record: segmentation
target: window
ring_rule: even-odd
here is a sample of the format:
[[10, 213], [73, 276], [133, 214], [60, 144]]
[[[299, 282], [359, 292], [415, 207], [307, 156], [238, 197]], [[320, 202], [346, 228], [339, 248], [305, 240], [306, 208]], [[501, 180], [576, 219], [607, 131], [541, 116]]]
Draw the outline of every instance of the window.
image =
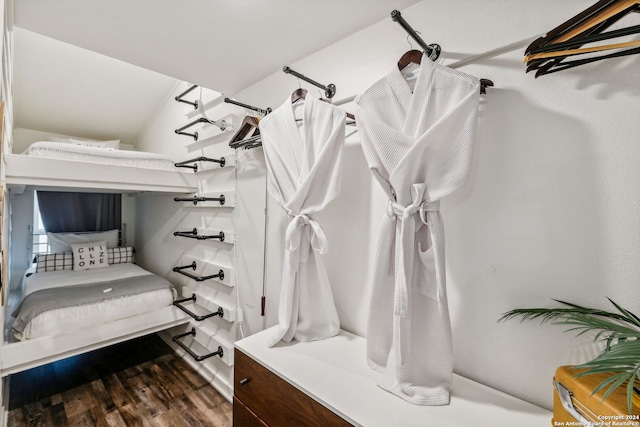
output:
[[32, 256], [43, 253], [48, 253], [49, 250], [48, 245], [47, 237], [42, 220], [38, 203], [38, 198], [34, 196], [34, 218], [32, 232], [33, 239], [32, 242]]

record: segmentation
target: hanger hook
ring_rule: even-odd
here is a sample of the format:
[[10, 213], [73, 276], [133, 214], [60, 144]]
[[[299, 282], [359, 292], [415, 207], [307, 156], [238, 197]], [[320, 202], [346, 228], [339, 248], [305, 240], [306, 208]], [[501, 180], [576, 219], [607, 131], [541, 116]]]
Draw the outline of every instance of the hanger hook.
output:
[[406, 40], [410, 47], [410, 50], [413, 50], [413, 46], [410, 39], [410, 35], [407, 34]]

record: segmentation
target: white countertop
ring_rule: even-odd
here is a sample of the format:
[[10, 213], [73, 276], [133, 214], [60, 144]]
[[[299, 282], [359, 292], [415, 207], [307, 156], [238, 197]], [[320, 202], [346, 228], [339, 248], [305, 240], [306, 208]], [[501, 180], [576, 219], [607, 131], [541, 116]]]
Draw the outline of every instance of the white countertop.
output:
[[342, 331], [338, 336], [320, 341], [281, 343], [272, 348], [267, 348], [266, 341], [272, 330], [268, 329], [236, 342], [237, 348], [285, 380], [323, 404], [356, 426], [375, 427], [424, 427], [428, 426], [447, 427], [451, 426], [532, 427], [548, 426], [551, 422], [552, 412], [460, 376], [454, 375], [450, 406], [418, 406], [410, 404], [398, 397], [379, 388], [376, 384], [381, 374], [369, 368], [365, 360], [366, 347], [364, 338]]

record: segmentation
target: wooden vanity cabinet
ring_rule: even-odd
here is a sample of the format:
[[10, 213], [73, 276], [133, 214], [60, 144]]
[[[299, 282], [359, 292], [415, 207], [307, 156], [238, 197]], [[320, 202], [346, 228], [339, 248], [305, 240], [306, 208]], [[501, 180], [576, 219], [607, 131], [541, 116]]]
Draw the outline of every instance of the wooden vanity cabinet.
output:
[[236, 348], [235, 354], [233, 427], [273, 427], [298, 426], [321, 427], [336, 426], [340, 427], [352, 425], [303, 392], [290, 384]]

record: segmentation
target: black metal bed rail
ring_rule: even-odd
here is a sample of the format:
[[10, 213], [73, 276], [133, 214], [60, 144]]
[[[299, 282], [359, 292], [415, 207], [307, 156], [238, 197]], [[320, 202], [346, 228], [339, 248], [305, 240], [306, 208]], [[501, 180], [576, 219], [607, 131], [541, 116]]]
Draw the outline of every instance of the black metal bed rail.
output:
[[195, 260], [191, 264], [187, 265], [174, 267], [172, 270], [173, 271], [188, 277], [198, 282], [200, 282], [211, 279], [218, 278], [221, 280], [224, 280], [224, 271], [220, 268], [218, 273], [213, 275], [204, 276], [200, 276], [192, 274], [188, 272], [183, 271], [190, 268], [195, 271], [197, 267]]
[[253, 106], [236, 101], [229, 98], [224, 98], [224, 102], [242, 107], [246, 109], [258, 112], [259, 114], [266, 115], [272, 112], [272, 110], [269, 106], [267, 109], [264, 109]]
[[191, 165], [188, 163], [192, 163], [200, 161], [219, 163], [220, 167], [224, 167], [226, 163], [225, 157], [220, 157], [220, 159], [209, 158], [207, 157], [201, 156], [196, 158], [180, 162], [173, 164], [177, 167], [186, 168], [190, 168], [194, 170], [194, 173], [198, 171], [198, 164]]
[[180, 197], [175, 197], [173, 201], [180, 202], [193, 202], [194, 205], [196, 205], [200, 202], [213, 201], [219, 201], [220, 205], [224, 205], [226, 198], [224, 194], [221, 194], [220, 197], [215, 197], [195, 196], [186, 198]]
[[201, 117], [174, 131], [176, 134], [188, 136], [193, 137], [195, 141], [198, 141], [199, 134], [196, 132], [192, 133], [184, 132], [184, 130], [195, 125], [199, 123], [205, 123], [214, 125], [220, 128], [221, 132], [231, 125], [224, 121], [225, 120], [215, 121], [208, 119], [204, 117]]
[[197, 361], [199, 362], [213, 356], [218, 356], [222, 358], [224, 354], [224, 349], [219, 345], [217, 351], [204, 355], [198, 355], [192, 351], [189, 347], [184, 344], [180, 339], [192, 335], [190, 336], [196, 337], [196, 329], [192, 327], [191, 331], [174, 336], [172, 339], [178, 345]]
[[198, 228], [194, 228], [190, 231], [177, 231], [172, 234], [176, 236], [196, 239], [199, 240], [217, 239], [223, 243], [225, 239], [225, 235], [223, 231], [221, 231], [216, 235], [199, 235], [197, 229]]
[[185, 96], [191, 92], [199, 86], [197, 85], [192, 85], [192, 86], [182, 93], [174, 98], [177, 102], [184, 103], [191, 105], [196, 109], [197, 109], [199, 104], [197, 100], [193, 102], [183, 99], [184, 95]]
[[196, 301], [196, 295], [194, 292], [191, 297], [177, 300], [174, 301], [173, 304], [175, 306], [186, 313], [197, 321], [201, 321], [211, 317], [218, 316], [222, 319], [224, 315], [224, 311], [222, 307], [218, 307], [217, 311], [209, 313], [205, 315], [198, 315], [194, 313], [185, 307], [180, 304], [191, 301], [195, 303]]
[[336, 87], [333, 83], [326, 86], [295, 71], [288, 66], [283, 66], [283, 72], [287, 74], [291, 74], [298, 78], [299, 78], [325, 91], [325, 95], [329, 100], [335, 95], [336, 91]]

